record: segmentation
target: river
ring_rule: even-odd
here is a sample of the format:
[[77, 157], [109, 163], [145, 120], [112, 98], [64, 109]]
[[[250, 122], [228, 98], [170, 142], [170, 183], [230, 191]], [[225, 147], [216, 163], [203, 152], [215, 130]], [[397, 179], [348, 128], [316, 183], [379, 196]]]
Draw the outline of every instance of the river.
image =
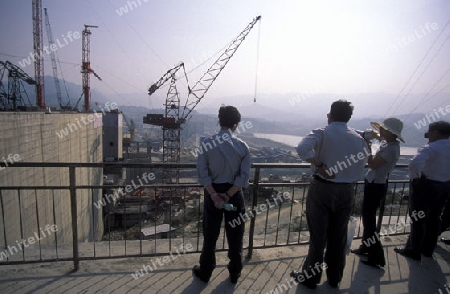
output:
[[[256, 137], [261, 138], [269, 139], [277, 142], [285, 144], [292, 147], [297, 147], [298, 143], [304, 138], [301, 136], [290, 135], [280, 134], [273, 134], [257, 133], [252, 134]], [[401, 155], [415, 155], [417, 151], [418, 147], [410, 147], [402, 146], [401, 144]], [[372, 151], [376, 151], [378, 147], [377, 148], [376, 140], [372, 146]]]

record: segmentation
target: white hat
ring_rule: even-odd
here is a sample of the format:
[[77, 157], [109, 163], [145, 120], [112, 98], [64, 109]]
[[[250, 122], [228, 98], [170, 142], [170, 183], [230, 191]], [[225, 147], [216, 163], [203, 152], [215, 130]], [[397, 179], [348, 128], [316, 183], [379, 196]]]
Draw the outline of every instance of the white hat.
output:
[[384, 129], [397, 136], [398, 139], [404, 143], [405, 143], [404, 139], [401, 136], [401, 132], [403, 128], [403, 123], [399, 119], [392, 117], [388, 118], [385, 118], [383, 122], [379, 123], [375, 122], [371, 122], [372, 127], [374, 127], [378, 132], [381, 126]]

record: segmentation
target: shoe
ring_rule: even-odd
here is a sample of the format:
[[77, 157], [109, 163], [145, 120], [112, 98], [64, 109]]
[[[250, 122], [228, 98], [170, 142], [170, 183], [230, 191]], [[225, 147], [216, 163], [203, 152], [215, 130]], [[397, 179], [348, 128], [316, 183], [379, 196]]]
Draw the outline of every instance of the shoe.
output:
[[377, 268], [384, 267], [385, 264], [381, 262], [376, 262], [370, 260], [370, 259], [368, 260], [361, 260], [362, 263], [367, 265], [370, 266]]
[[241, 276], [241, 272], [235, 273], [237, 272], [231, 272], [230, 269], [230, 265], [228, 264], [227, 266], [229, 273], [230, 280], [232, 284], [236, 284], [240, 276]]
[[200, 266], [199, 265], [195, 265], [192, 270], [193, 274], [197, 277], [202, 281], [205, 283], [208, 283], [209, 282], [209, 278], [205, 278], [205, 277], [201, 275], [200, 268]]
[[334, 282], [328, 281], [328, 284], [333, 288], [339, 288], [339, 284], [341, 283], [337, 282]]
[[[317, 288], [317, 284], [309, 280], [304, 278], [303, 274], [300, 273], [300, 272], [293, 270], [290, 275], [292, 277], [300, 283], [309, 288], [310, 289], [315, 289]], [[303, 277], [303, 279], [300, 278]]]
[[386, 262], [385, 260], [384, 251], [380, 243], [374, 245], [374, 246], [370, 248], [370, 252], [367, 256], [368, 258], [364, 260], [361, 260], [364, 264], [378, 268], [380, 267], [384, 267]]
[[399, 254], [403, 255], [403, 256], [411, 258], [415, 260], [420, 261], [421, 259], [421, 255], [419, 254], [413, 253], [411, 250], [399, 248], [395, 248], [394, 251]]
[[444, 244], [449, 245], [450, 245], [450, 239], [442, 237], [441, 240]]
[[352, 254], [353, 253], [358, 255], [362, 255], [364, 256], [368, 255], [368, 251], [367, 247], [363, 246], [361, 246], [357, 249], [352, 249], [350, 250]]
[[232, 284], [236, 284], [238, 280], [241, 275], [241, 273], [237, 273], [239, 274], [230, 274], [230, 280]]

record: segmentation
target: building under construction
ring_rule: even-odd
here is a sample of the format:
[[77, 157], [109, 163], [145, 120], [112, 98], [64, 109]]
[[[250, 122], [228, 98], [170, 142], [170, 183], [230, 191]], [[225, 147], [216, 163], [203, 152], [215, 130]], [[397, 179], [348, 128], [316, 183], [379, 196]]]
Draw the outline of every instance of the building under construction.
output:
[[[15, 155], [21, 162], [34, 163], [98, 163], [110, 158], [117, 161], [122, 159], [122, 114], [118, 111], [96, 113], [91, 110], [89, 76], [93, 74], [100, 78], [90, 67], [90, 29], [96, 26], [84, 25], [82, 44], [82, 87], [80, 91], [84, 97], [84, 104], [82, 109], [63, 103], [59, 81], [56, 55], [52, 54], [51, 58], [59, 108], [48, 107], [45, 102], [43, 47], [44, 41], [43, 27], [44, 23], [42, 0], [32, 0], [34, 77], [30, 77], [22, 69], [8, 61], [0, 61], [0, 127], [2, 135], [0, 139], [0, 155]], [[6, 240], [16, 240], [27, 234], [26, 230], [39, 227], [39, 221], [47, 223], [57, 223], [70, 228], [70, 201], [67, 191], [62, 190], [56, 195], [49, 195], [48, 191], [40, 189], [35, 191], [22, 191], [18, 196], [16, 191], [2, 191], [2, 219], [7, 220], [7, 231], [0, 236], [0, 243], [7, 244]], [[25, 168], [4, 168], [0, 174], [0, 186], [50, 186], [64, 185], [68, 177], [68, 169], [46, 168], [36, 166]], [[79, 190], [77, 194], [79, 208], [78, 222], [79, 228], [78, 237], [80, 241], [88, 241], [103, 236], [103, 211], [94, 209], [89, 203], [102, 198], [103, 193], [101, 189], [91, 191]], [[78, 178], [80, 182], [89, 185], [102, 185], [104, 171], [100, 168], [79, 170]], [[48, 219], [24, 218], [18, 213], [21, 208], [31, 212], [39, 207], [40, 214]], [[47, 10], [45, 10], [45, 22], [49, 45], [54, 45]], [[72, 231], [67, 229], [58, 236], [59, 242], [71, 243]], [[30, 86], [34, 87], [34, 95], [26, 93]], [[50, 237], [42, 242], [53, 242]], [[54, 214], [55, 220], [49, 219]]]

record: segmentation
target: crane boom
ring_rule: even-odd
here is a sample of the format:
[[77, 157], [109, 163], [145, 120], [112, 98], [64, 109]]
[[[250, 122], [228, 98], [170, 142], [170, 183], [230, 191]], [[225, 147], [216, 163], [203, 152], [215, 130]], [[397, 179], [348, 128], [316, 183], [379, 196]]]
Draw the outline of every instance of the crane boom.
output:
[[[182, 118], [187, 119], [189, 115], [202, 99], [213, 83], [229, 61], [246, 37], [249, 33], [253, 27], [261, 18], [261, 16], [256, 16], [247, 26], [230, 44], [222, 54], [218, 58], [215, 62], [204, 74], [189, 91], [188, 99], [187, 100], [181, 116]], [[195, 97], [193, 101], [189, 101], [189, 96], [191, 95]]]
[[170, 69], [156, 82], [148, 89], [148, 95], [151, 95], [163, 85], [170, 79], [175, 79], [175, 75], [182, 67], [185, 75], [186, 76], [184, 65], [184, 64], [182, 61], [181, 63], [174, 67], [175, 68]]
[[[25, 90], [21, 82], [23, 81], [29, 85], [36, 85], [36, 81], [29, 76], [19, 67], [15, 65], [8, 61], [4, 62], [0, 60], [0, 110], [16, 110], [19, 105], [17, 104], [21, 103], [25, 106], [21, 94], [22, 90]], [[6, 87], [3, 82], [7, 70], [8, 72], [7, 76], [8, 78], [8, 83]]]

